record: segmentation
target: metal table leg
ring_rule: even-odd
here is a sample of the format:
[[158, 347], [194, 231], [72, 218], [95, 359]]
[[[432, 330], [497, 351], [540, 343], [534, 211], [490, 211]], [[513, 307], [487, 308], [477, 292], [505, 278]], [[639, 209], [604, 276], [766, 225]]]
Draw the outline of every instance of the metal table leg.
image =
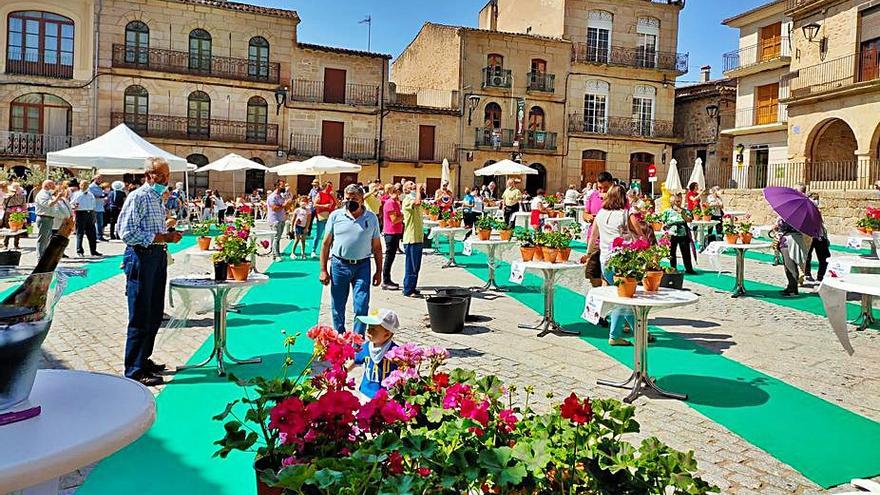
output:
[[544, 298], [544, 312], [543, 317], [537, 324], [520, 324], [518, 328], [536, 330], [541, 330], [538, 336], [542, 337], [548, 333], [560, 333], [570, 335], [581, 335], [576, 331], [567, 330], [555, 320], [554, 302], [555, 298], [555, 288], [556, 270], [542, 270], [544, 281], [542, 285], [542, 290]]
[[497, 245], [493, 244], [487, 244], [487, 251], [488, 279], [486, 284], [480, 288], [484, 291], [491, 290], [498, 292], [505, 292], [508, 290], [498, 286], [496, 280], [495, 275], [497, 266], [496, 255], [496, 251]]
[[623, 401], [630, 404], [647, 389], [651, 389], [660, 396], [680, 400], [687, 400], [687, 395], [675, 393], [661, 389], [649, 375], [648, 366], [648, 315], [651, 307], [639, 306], [634, 306], [633, 310], [636, 318], [633, 372], [628, 379], [622, 382], [615, 382], [607, 380], [597, 380], [599, 385], [621, 388], [631, 388], [631, 392]]
[[458, 266], [455, 259], [455, 234], [448, 234], [449, 250], [449, 259], [447, 263], [441, 267], [443, 268], [456, 267]]
[[732, 297], [737, 298], [745, 295], [746, 291], [744, 285], [744, 273], [745, 251], [742, 249], [736, 249], [736, 285]]
[[251, 256], [251, 269], [253, 273], [260, 273], [257, 268], [256, 257], [256, 253], [252, 253]]
[[865, 294], [863, 294], [861, 298], [861, 312], [858, 318], [853, 323], [857, 325], [856, 331], [863, 331], [865, 330], [876, 321], [873, 315], [873, 296]]

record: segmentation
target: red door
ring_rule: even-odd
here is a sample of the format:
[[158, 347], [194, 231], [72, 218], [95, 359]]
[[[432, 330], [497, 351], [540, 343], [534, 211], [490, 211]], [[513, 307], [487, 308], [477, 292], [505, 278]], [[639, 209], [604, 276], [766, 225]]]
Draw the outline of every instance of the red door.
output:
[[641, 186], [641, 190], [645, 191], [648, 186], [648, 166], [654, 163], [654, 155], [647, 153], [632, 153], [630, 161], [630, 181], [638, 180]]
[[325, 68], [324, 73], [323, 102], [328, 103], [345, 103], [346, 75], [346, 70]]
[[425, 125], [419, 125], [419, 148], [418, 157], [419, 161], [435, 161], [435, 126]]
[[876, 39], [861, 43], [860, 69], [860, 77], [859, 81], [870, 81], [880, 77], [880, 39]]
[[307, 195], [310, 191], [312, 186], [312, 182], [315, 178], [314, 176], [300, 175], [297, 178], [296, 189], [296, 193], [300, 195]]
[[427, 178], [425, 185], [426, 189], [426, 193], [429, 197], [433, 197], [436, 192], [441, 186], [441, 178]]
[[343, 158], [344, 146], [344, 123], [333, 121], [322, 121], [321, 150], [321, 154], [328, 157], [337, 158]]

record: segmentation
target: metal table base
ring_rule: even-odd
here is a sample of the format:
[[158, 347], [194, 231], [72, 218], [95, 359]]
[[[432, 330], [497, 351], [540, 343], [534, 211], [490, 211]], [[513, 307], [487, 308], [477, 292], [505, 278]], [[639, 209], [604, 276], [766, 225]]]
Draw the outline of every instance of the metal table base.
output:
[[737, 298], [746, 295], [746, 291], [744, 285], [745, 250], [741, 249], [736, 249], [736, 284], [732, 296], [733, 298]]
[[555, 294], [555, 283], [557, 271], [550, 269], [541, 269], [544, 279], [542, 286], [542, 290], [544, 297], [544, 312], [543, 317], [537, 324], [520, 324], [518, 328], [534, 330], [541, 330], [538, 336], [542, 337], [549, 333], [560, 333], [568, 335], [581, 335], [576, 331], [567, 330], [555, 320], [554, 296]]
[[876, 320], [873, 315], [873, 296], [865, 294], [861, 295], [861, 311], [859, 317], [850, 323], [856, 325], [856, 331], [863, 331], [876, 322]]
[[496, 276], [497, 261], [496, 254], [497, 244], [486, 244], [487, 250], [487, 255], [488, 277], [486, 284], [479, 288], [483, 291], [491, 290], [497, 292], [507, 292], [508, 290], [497, 285]]
[[631, 392], [623, 401], [627, 403], [631, 403], [649, 388], [661, 396], [679, 400], [687, 400], [687, 395], [670, 392], [660, 388], [650, 376], [648, 370], [648, 315], [651, 308], [644, 306], [634, 306], [632, 309], [635, 316], [635, 338], [633, 372], [625, 381], [619, 382], [604, 380], [596, 381], [600, 385], [621, 388], [631, 388]]
[[447, 236], [449, 245], [449, 258], [446, 264], [445, 263], [441, 268], [459, 267], [458, 266], [455, 259], [455, 234], [450, 234]]
[[178, 371], [197, 368], [206, 366], [212, 359], [216, 358], [217, 364], [217, 371], [219, 376], [225, 376], [224, 361], [224, 355], [230, 361], [237, 364], [255, 364], [263, 362], [261, 358], [241, 359], [236, 358], [231, 355], [226, 347], [227, 321], [227, 314], [229, 307], [227, 300], [228, 295], [232, 287], [218, 287], [211, 290], [214, 296], [214, 317], [213, 348], [209, 356], [203, 361], [197, 364], [191, 365], [180, 366], [175, 369]]

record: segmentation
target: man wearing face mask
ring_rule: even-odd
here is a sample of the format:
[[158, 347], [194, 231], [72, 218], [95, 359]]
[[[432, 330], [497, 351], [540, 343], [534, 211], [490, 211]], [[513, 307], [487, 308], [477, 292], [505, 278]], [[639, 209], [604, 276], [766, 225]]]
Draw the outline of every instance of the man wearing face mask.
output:
[[166, 220], [167, 215], [162, 203], [162, 195], [166, 191], [170, 173], [168, 163], [162, 158], [147, 158], [145, 165], [145, 183], [129, 194], [119, 214], [118, 223], [118, 235], [126, 245], [123, 260], [123, 266], [126, 277], [126, 293], [128, 301], [129, 318], [124, 361], [125, 365], [125, 376], [148, 386], [161, 385], [164, 381], [159, 374], [166, 366], [153, 362], [150, 358], [164, 311], [164, 300], [167, 275], [167, 243], [178, 243], [183, 235], [173, 229], [174, 220]]
[[[345, 310], [349, 295], [352, 292], [355, 317], [369, 315], [370, 291], [370, 256], [375, 260], [375, 271], [372, 278], [372, 286], [379, 286], [382, 281], [382, 248], [378, 218], [375, 214], [365, 209], [363, 205], [364, 195], [363, 190], [355, 184], [346, 187], [344, 191], [343, 208], [332, 212], [326, 223], [326, 233], [323, 239], [320, 261], [320, 282], [324, 285], [330, 285], [333, 327], [340, 333], [345, 333]], [[361, 335], [365, 335], [366, 325], [356, 319], [354, 325], [354, 330]]]

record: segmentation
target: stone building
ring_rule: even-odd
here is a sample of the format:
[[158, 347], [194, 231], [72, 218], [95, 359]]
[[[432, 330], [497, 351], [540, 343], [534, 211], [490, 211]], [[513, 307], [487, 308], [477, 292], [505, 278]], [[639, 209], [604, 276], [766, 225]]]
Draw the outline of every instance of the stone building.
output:
[[733, 128], [736, 115], [736, 79], [711, 80], [711, 67], [707, 66], [702, 68], [701, 82], [678, 87], [676, 91], [674, 134], [683, 141], [673, 147], [673, 156], [677, 161], [682, 184], [688, 180], [697, 159], [701, 160], [708, 186], [728, 187], [732, 172], [733, 137], [729, 135], [721, 135], [719, 130]]
[[732, 172], [733, 183], [739, 187], [754, 188], [764, 187], [768, 180], [769, 164], [788, 161], [788, 115], [785, 103], [781, 101], [782, 90], [780, 83], [781, 78], [788, 73], [792, 57], [792, 21], [785, 13], [787, 0], [775, 0], [725, 20], [723, 24], [739, 30], [739, 48], [724, 55], [724, 76], [738, 79], [737, 90], [736, 117], [732, 125], [723, 128], [722, 135], [733, 138], [735, 165]]

